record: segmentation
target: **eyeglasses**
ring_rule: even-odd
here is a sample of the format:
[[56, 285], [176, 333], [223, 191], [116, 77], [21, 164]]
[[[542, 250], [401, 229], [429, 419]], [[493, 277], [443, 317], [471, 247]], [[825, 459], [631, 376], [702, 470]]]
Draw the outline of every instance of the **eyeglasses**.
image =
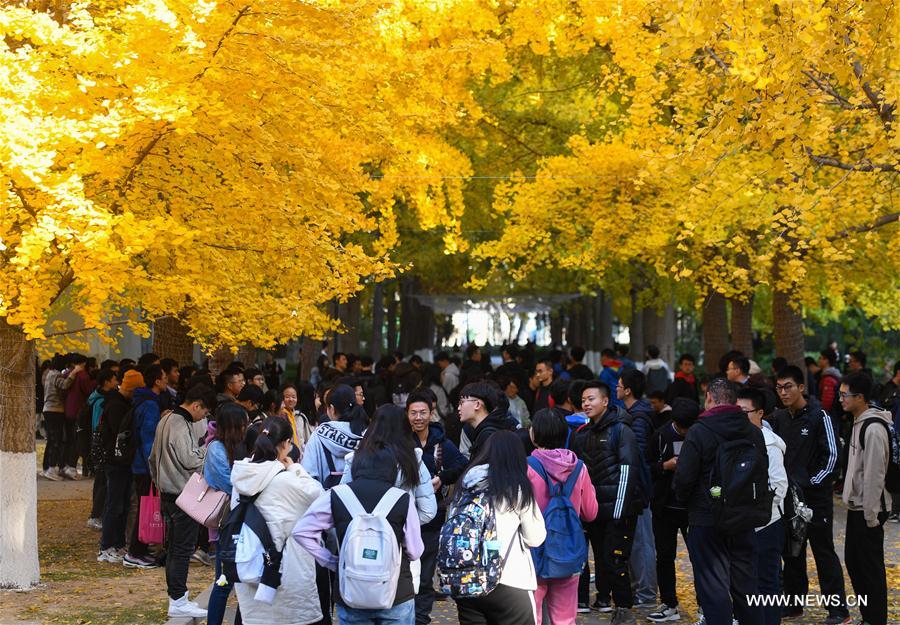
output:
[[796, 385], [792, 383], [787, 383], [789, 384], [780, 385], [776, 385], [775, 388], [776, 392], [788, 391], [796, 387]]
[[762, 412], [762, 409], [754, 409], [750, 410], [742, 410], [743, 413], [748, 415], [752, 414], [756, 412]]
[[839, 392], [839, 395], [840, 399], [846, 399], [852, 397], [856, 397], [862, 395], [861, 393], [843, 392]]
[[466, 402], [469, 401], [480, 401], [480, 398], [466, 397], [460, 399], [460, 403]]

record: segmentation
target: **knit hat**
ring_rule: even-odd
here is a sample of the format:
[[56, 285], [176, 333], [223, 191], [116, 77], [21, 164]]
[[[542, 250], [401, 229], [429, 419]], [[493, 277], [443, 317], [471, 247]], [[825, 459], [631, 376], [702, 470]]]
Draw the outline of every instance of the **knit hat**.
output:
[[133, 391], [138, 388], [143, 387], [145, 384], [143, 376], [140, 372], [135, 369], [131, 369], [124, 373], [119, 389], [121, 393], [126, 394]]

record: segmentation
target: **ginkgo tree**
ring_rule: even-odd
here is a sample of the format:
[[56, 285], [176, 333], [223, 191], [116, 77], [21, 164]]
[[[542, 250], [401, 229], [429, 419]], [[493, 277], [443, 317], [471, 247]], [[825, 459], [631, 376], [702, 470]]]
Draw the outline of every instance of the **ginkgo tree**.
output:
[[[613, 62], [600, 68], [604, 87], [597, 110], [617, 113], [604, 123], [606, 133], [598, 139], [580, 133], [569, 141], [569, 155], [545, 159], [536, 177], [508, 185], [497, 194], [495, 208], [508, 222], [501, 238], [476, 250], [499, 271], [529, 272], [542, 257], [563, 268], [577, 267], [593, 273], [596, 282], [630, 279], [628, 266], [651, 267], [662, 280], [690, 280], [699, 298], [712, 292], [740, 299], [762, 283], [773, 290], [776, 350], [793, 362], [802, 361], [802, 306], [858, 306], [890, 328], [900, 325], [897, 291], [900, 262], [897, 225], [900, 214], [893, 202], [900, 148], [894, 117], [900, 88], [896, 50], [897, 8], [890, 2], [783, 3], [694, 0], [677, 7], [653, 1], [518, 2], [510, 20], [533, 26], [521, 35], [527, 43], [563, 55], [582, 55], [597, 45], [609, 51]], [[554, 15], [552, 25], [533, 20], [535, 14]], [[534, 242], [525, 250], [521, 240]]]
[[[441, 129], [457, 122], [469, 102], [467, 77], [503, 63], [502, 48], [484, 35], [497, 21], [448, 30], [434, 25], [453, 22], [427, 19], [433, 3], [387, 5], [376, 1], [199, 0], [97, 0], [92, 2], [6, 3], [0, 11], [0, 372], [0, 586], [26, 587], [37, 582], [33, 415], [33, 340], [42, 338], [53, 304], [63, 297], [88, 327], [107, 332], [110, 320], [126, 319], [139, 333], [163, 314], [177, 318], [206, 349], [250, 343], [263, 347], [301, 334], [314, 335], [334, 326], [319, 304], [353, 295], [364, 278], [378, 281], [396, 270], [388, 254], [396, 239], [395, 204], [398, 199], [417, 213], [423, 227], [443, 230], [448, 248], [459, 234], [463, 181], [470, 171], [467, 159], [445, 141]], [[378, 232], [372, 245], [359, 244], [356, 234]]]

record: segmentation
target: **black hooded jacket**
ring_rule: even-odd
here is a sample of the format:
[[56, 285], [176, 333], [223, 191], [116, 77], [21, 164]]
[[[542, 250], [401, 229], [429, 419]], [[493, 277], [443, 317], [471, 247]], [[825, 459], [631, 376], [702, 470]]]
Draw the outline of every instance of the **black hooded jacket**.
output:
[[624, 408], [610, 406], [605, 414], [598, 420], [581, 426], [572, 437], [571, 448], [586, 466], [595, 489], [599, 506], [597, 520], [620, 519], [640, 514], [644, 507], [644, 496], [640, 472], [643, 464], [636, 436], [631, 427], [632, 418]]
[[752, 423], [737, 405], [719, 405], [701, 414], [699, 420], [688, 430], [677, 462], [673, 485], [677, 501], [688, 508], [689, 525], [704, 526], [713, 526], [712, 501], [709, 491], [711, 474], [720, 442], [744, 439], [753, 441], [762, 457], [767, 463], [768, 457], [764, 437], [761, 430]]
[[474, 429], [469, 428], [465, 431], [471, 442], [469, 453], [470, 459], [474, 459], [482, 448], [487, 440], [497, 431], [502, 430], [515, 430], [517, 425], [516, 421], [508, 415], [508, 403], [504, 397], [499, 406], [492, 410], [484, 420]]

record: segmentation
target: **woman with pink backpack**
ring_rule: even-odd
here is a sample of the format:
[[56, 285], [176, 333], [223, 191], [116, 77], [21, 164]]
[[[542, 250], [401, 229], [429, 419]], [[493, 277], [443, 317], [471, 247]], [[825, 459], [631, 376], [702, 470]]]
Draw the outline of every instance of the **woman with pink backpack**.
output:
[[539, 410], [532, 419], [530, 434], [536, 449], [528, 460], [528, 477], [533, 489], [535, 499], [543, 515], [547, 529], [547, 538], [542, 546], [532, 550], [537, 574], [536, 607], [536, 625], [541, 625], [542, 602], [546, 601], [548, 614], [553, 625], [575, 625], [576, 619], [579, 575], [587, 558], [587, 544], [580, 523], [594, 520], [598, 511], [596, 492], [586, 468], [573, 452], [565, 448], [569, 428], [565, 419], [555, 408]]

